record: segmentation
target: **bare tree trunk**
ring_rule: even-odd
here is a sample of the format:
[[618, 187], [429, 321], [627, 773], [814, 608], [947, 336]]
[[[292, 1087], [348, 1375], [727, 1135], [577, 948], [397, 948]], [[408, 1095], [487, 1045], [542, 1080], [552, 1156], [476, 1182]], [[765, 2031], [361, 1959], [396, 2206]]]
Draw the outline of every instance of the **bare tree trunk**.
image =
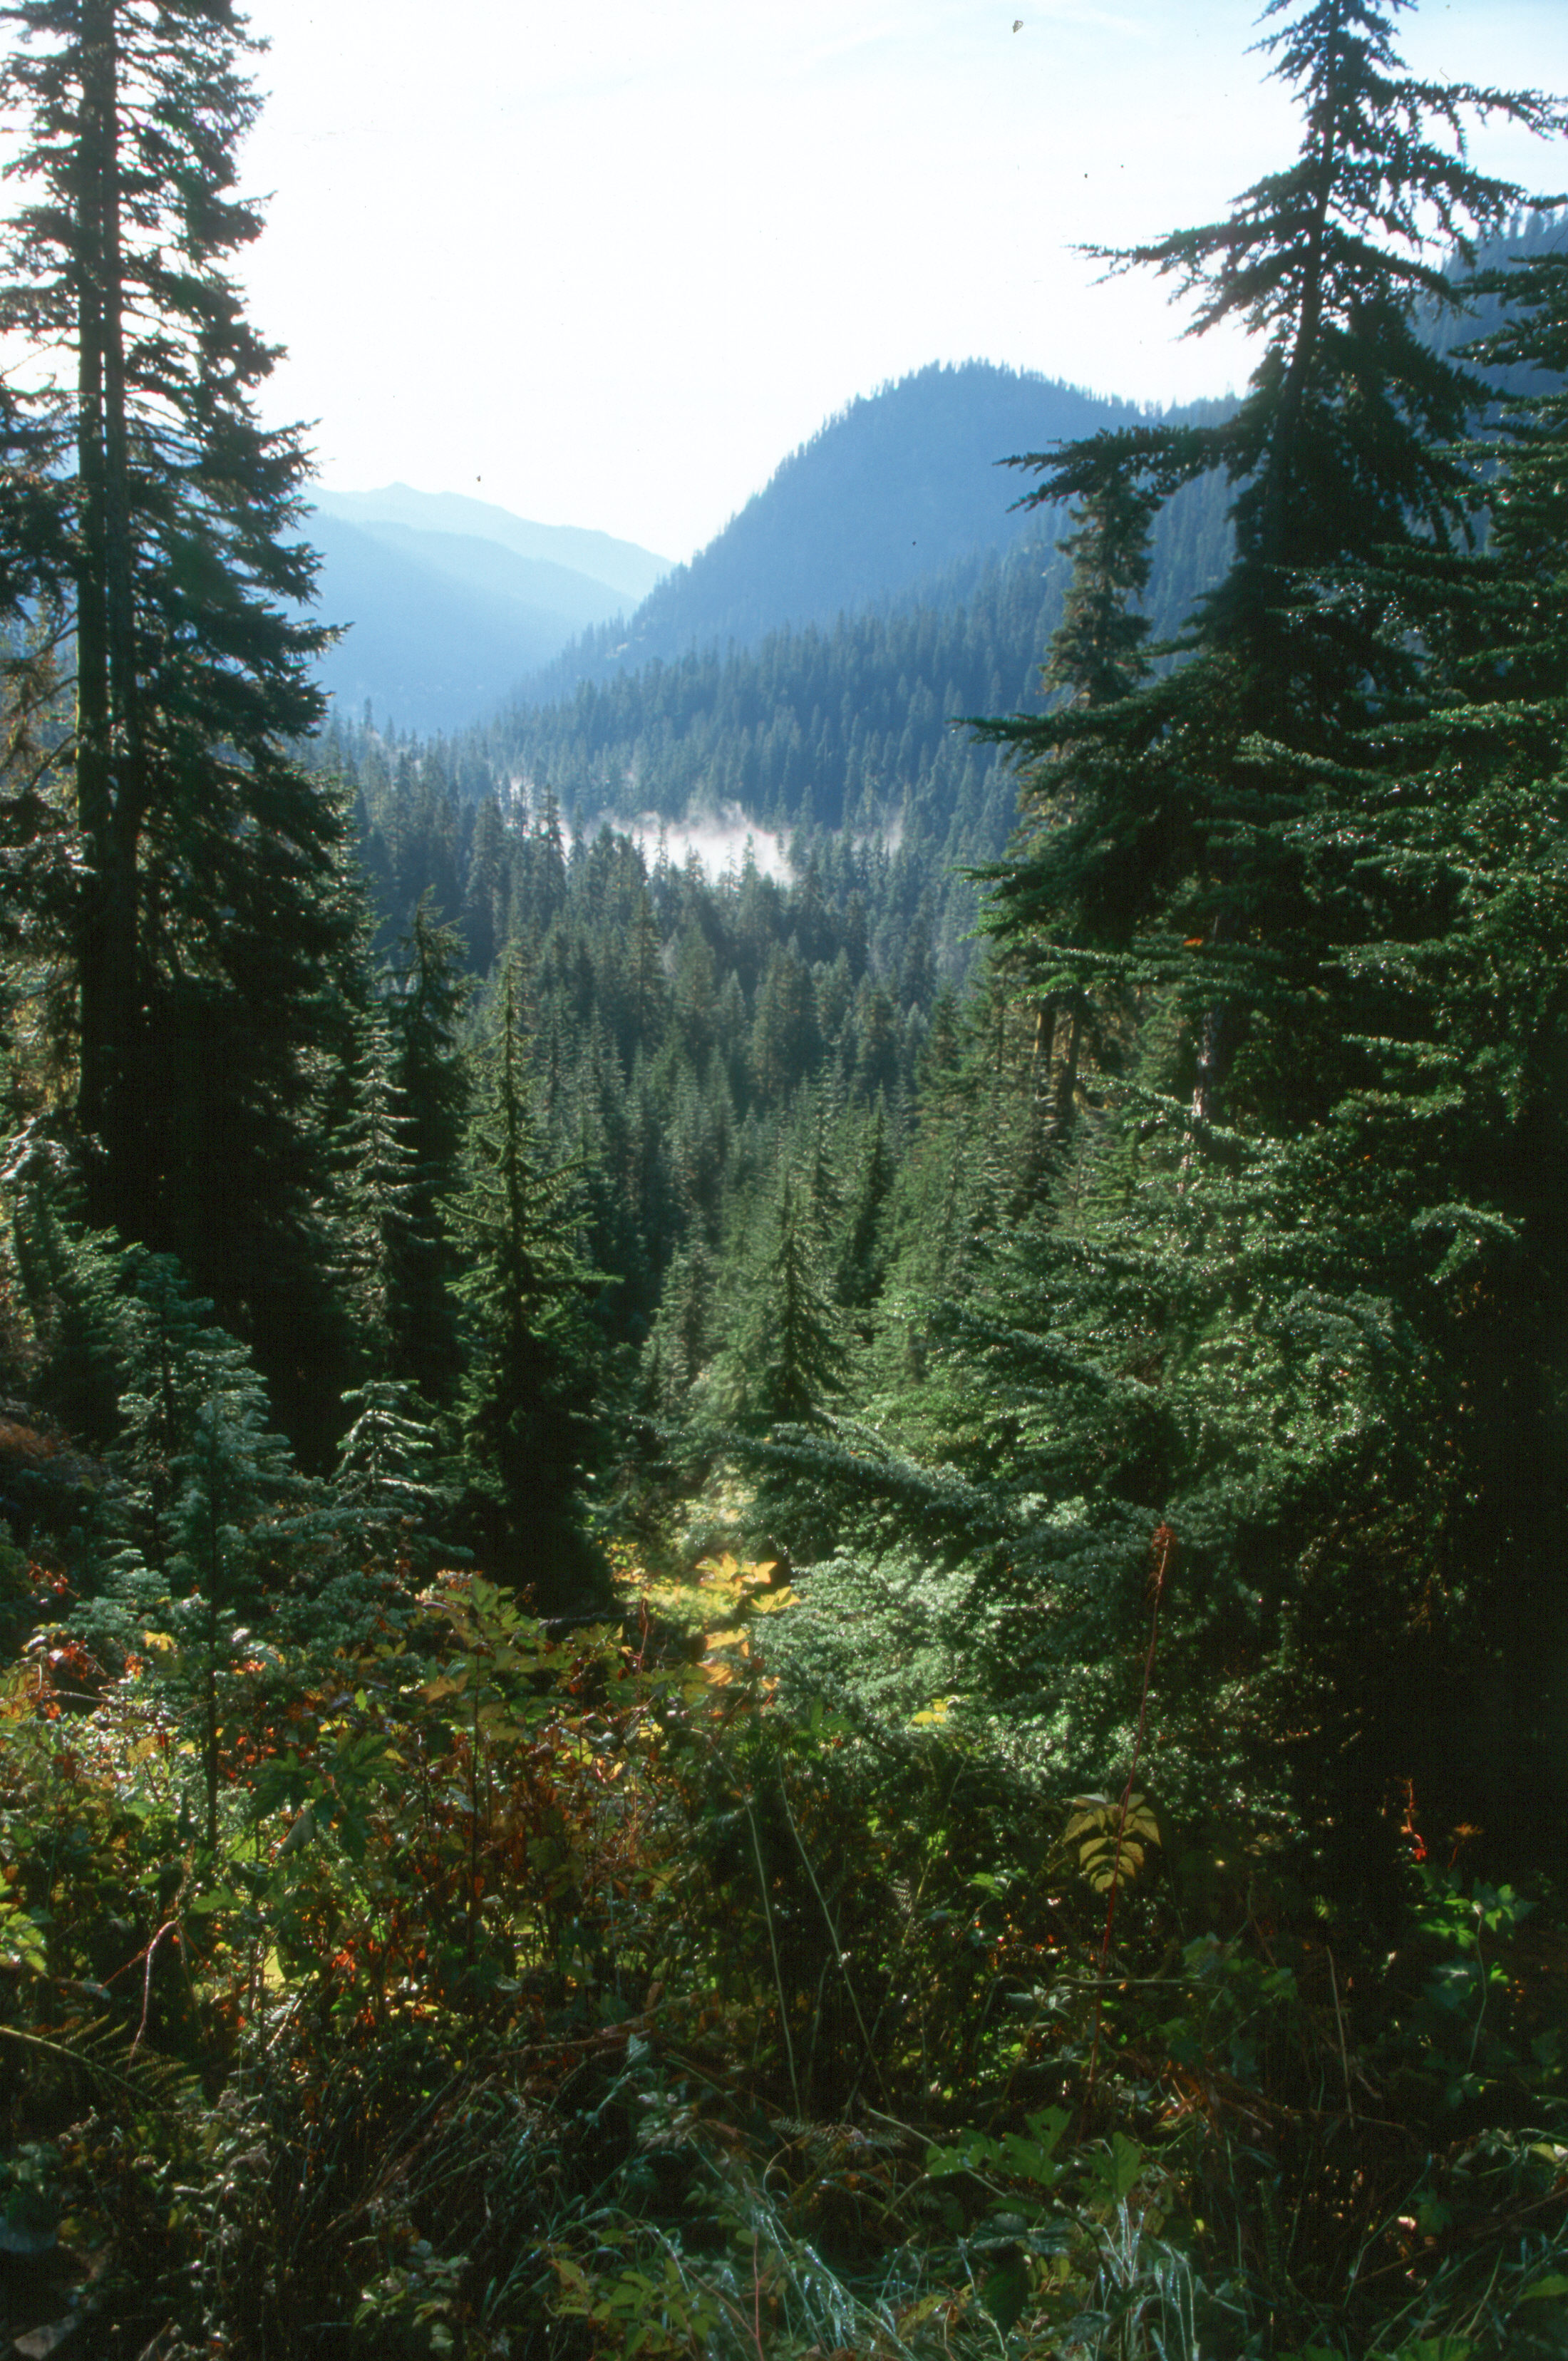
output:
[[1190, 1121], [1179, 1178], [1178, 1194], [1185, 1194], [1203, 1130], [1215, 1119], [1219, 1092], [1230, 1057], [1231, 1040], [1230, 1011], [1223, 1004], [1212, 1006], [1204, 1015], [1199, 1046], [1199, 1054], [1190, 1110]]
[[1083, 1030], [1081, 1011], [1075, 1006], [1066, 1015], [1066, 1038], [1059, 1060], [1056, 1060], [1052, 1087], [1052, 1125], [1058, 1138], [1065, 1138], [1076, 1117], [1076, 1098]]

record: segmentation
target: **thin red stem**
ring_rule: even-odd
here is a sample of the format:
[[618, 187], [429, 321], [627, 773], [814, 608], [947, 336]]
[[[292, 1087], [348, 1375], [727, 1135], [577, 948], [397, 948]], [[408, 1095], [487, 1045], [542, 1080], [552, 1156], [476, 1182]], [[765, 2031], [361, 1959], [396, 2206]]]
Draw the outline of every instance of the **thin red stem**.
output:
[[178, 1920], [171, 1918], [161, 1926], [147, 1946], [145, 1953], [144, 1996], [140, 2023], [131, 2047], [131, 2055], [135, 2055], [146, 2034], [150, 2006], [150, 1991], [156, 1951], [163, 1938], [178, 1925]]

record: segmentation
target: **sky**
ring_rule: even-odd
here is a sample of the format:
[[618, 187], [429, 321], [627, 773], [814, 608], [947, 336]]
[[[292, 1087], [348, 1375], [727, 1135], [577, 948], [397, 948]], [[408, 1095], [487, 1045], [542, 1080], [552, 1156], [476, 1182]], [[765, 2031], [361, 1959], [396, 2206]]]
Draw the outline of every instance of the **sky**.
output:
[[[488, 499], [537, 522], [598, 527], [678, 561], [708, 541], [794, 448], [846, 402], [931, 361], [983, 357], [1151, 403], [1223, 391], [1245, 380], [1248, 358], [1237, 340], [1182, 338], [1183, 317], [1157, 281], [1102, 276], [1079, 246], [1141, 241], [1222, 214], [1237, 192], [1295, 152], [1291, 102], [1255, 53], [1253, 0], [249, 0], [266, 106], [241, 162], [247, 191], [270, 193], [266, 234], [246, 260], [252, 318], [290, 350], [267, 395], [271, 418], [307, 421], [323, 482], [346, 490], [400, 481]], [[1568, 90], [1568, 10], [1560, 0], [1429, 0], [1401, 26], [1407, 61], [1421, 74]], [[1503, 133], [1481, 133], [1475, 160], [1543, 191], [1568, 186], [1568, 153]]]

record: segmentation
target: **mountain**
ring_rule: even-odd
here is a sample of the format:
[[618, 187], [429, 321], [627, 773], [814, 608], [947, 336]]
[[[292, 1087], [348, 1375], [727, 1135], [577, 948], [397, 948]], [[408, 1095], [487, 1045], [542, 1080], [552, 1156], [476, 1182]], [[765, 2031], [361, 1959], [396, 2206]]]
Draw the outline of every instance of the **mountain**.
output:
[[[638, 609], [629, 626], [587, 633], [524, 689], [535, 700], [567, 695], [577, 679], [608, 677], [656, 657], [669, 660], [707, 644], [752, 646], [782, 625], [826, 624], [880, 602], [928, 596], [955, 566], [1002, 554], [1051, 521], [1017, 508], [1032, 479], [1001, 464], [1010, 456], [1044, 450], [1058, 440], [1135, 423], [1147, 414], [1135, 404], [1097, 396], [1046, 377], [973, 360], [959, 365], [935, 364], [848, 405], [781, 465], [769, 482], [689, 564], [674, 568]], [[1196, 419], [1218, 413], [1212, 402], [1179, 413]]]
[[[1480, 274], [1504, 270], [1543, 255], [1568, 251], [1568, 208], [1534, 210], [1519, 216], [1506, 233], [1486, 243], [1477, 254], [1475, 267]], [[1417, 309], [1420, 335], [1439, 357], [1449, 361], [1463, 355], [1475, 340], [1497, 334], [1505, 324], [1508, 308], [1498, 295], [1489, 294], [1472, 300], [1464, 311], [1440, 310], [1428, 300]], [[1503, 393], [1516, 394], [1539, 390], [1543, 380], [1539, 373], [1526, 367], [1480, 371], [1484, 380]], [[1449, 277], [1460, 283], [1469, 275], [1461, 255], [1450, 254], [1446, 266]]]
[[536, 524], [466, 495], [424, 493], [397, 483], [374, 491], [320, 491], [307, 530], [323, 555], [320, 612], [353, 627], [323, 661], [321, 676], [348, 719], [367, 705], [405, 731], [449, 733], [510, 704], [549, 702], [571, 695], [579, 680], [605, 679], [708, 645], [754, 647], [772, 631], [832, 622], [879, 605], [947, 600], [1025, 538], [1051, 541], [1058, 520], [1017, 507], [1032, 479], [999, 464], [1014, 454], [1042, 451], [1057, 440], [1136, 422], [1144, 411], [1044, 377], [976, 361], [930, 367], [851, 403], [782, 464], [768, 483], [691, 563], [672, 569], [657, 555], [598, 532]]
[[674, 570], [634, 619], [635, 642], [733, 639], [749, 643], [777, 624], [821, 621], [913, 587], [982, 546], [1000, 546], [1015, 538], [1027, 521], [1012, 509], [1027, 482], [997, 464], [1006, 456], [1138, 416], [1133, 405], [1098, 400], [1065, 384], [971, 360], [959, 367], [935, 365], [849, 404], [780, 466], [768, 484], [689, 565]]
[[319, 493], [305, 531], [323, 558], [318, 607], [324, 619], [347, 629], [321, 662], [320, 677], [344, 713], [356, 717], [367, 704], [403, 729], [429, 734], [459, 729], [504, 701], [523, 675], [547, 664], [574, 636], [628, 609], [659, 578], [666, 561], [601, 533], [534, 524], [488, 503], [393, 486], [377, 493]]
[[399, 482], [375, 491], [317, 490], [314, 504], [323, 512], [364, 528], [397, 527], [497, 544], [522, 558], [581, 575], [614, 592], [618, 605], [635, 606], [670, 569], [670, 562], [637, 545], [594, 530], [538, 524], [504, 509], [464, 495], [423, 493]]

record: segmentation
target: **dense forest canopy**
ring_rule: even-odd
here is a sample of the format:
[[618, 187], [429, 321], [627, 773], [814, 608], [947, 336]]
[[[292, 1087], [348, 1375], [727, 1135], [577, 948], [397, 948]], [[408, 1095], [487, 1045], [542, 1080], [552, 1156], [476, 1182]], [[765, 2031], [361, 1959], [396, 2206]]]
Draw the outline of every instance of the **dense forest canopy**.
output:
[[[486, 723], [433, 743], [323, 710], [302, 441], [260, 423], [273, 350], [244, 315], [235, 269], [261, 217], [236, 190], [249, 39], [228, 0], [12, 0], [4, 102], [15, 125], [0, 321], [29, 354], [1, 388], [5, 731], [0, 785], [0, 1516], [5, 1673], [0, 1806], [0, 2312], [22, 2355], [614, 2354], [1474, 2361], [1568, 2350], [1565, 1450], [1568, 1009], [1568, 241], [1562, 214], [1470, 162], [1468, 133], [1494, 121], [1561, 140], [1559, 100], [1412, 79], [1398, 55], [1398, 0], [1274, 0], [1260, 39], [1299, 111], [1299, 146], [1219, 220], [1103, 258], [1169, 278], [1198, 327], [1244, 322], [1258, 358], [1240, 401], [1153, 415], [980, 368], [928, 372], [852, 409], [632, 625]], [[1004, 535], [963, 541], [972, 483], [907, 515], [876, 451], [925, 403], [983, 440], [1000, 385], [1019, 505]]]

